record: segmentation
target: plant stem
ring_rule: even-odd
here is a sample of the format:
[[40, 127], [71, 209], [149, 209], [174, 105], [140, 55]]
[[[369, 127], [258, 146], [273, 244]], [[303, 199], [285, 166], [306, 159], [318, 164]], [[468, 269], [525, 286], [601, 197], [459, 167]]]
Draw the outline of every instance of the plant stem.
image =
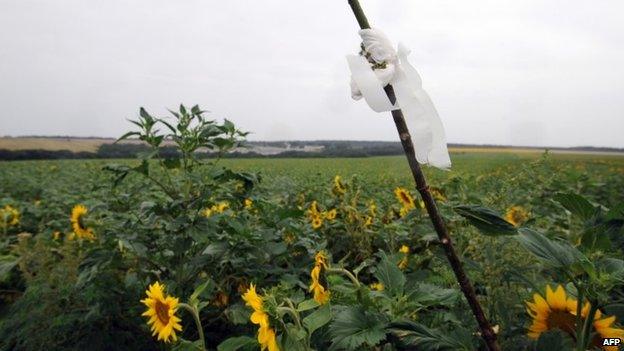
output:
[[593, 323], [596, 312], [598, 309], [596, 301], [590, 301], [590, 309], [588, 314], [585, 320], [582, 333], [582, 350], [586, 350], [588, 345], [587, 345], [591, 340], [590, 335], [591, 327]]
[[193, 316], [198, 332], [202, 347], [202, 350], [206, 350], [204, 334], [202, 325], [199, 316], [199, 314], [196, 308], [185, 303], [179, 303], [178, 306], [185, 309], [190, 312]]
[[[463, 268], [460, 260], [456, 253], [447, 229], [443, 220], [439, 213], [434, 199], [430, 192], [424, 175], [416, 159], [414, 148], [402, 111], [399, 109], [391, 112], [409, 165], [418, 190], [425, 204], [427, 211], [453, 271], [464, 295], [476, 319], [487, 347], [491, 351], [499, 351], [500, 349], [496, 340], [496, 335], [490, 325], [476, 296], [474, 289]], [[370, 28], [368, 21], [358, 1], [359, 0], [347, 0], [362, 30]], [[396, 97], [392, 86], [388, 85], [384, 88], [391, 103], [396, 102]]]
[[352, 273], [347, 270], [343, 268], [328, 268], [326, 272], [332, 274], [330, 273], [337, 274], [342, 274], [348, 277], [357, 288], [360, 288], [361, 285], [359, 281]]
[[577, 351], [583, 351], [583, 330], [582, 317], [581, 315], [584, 297], [583, 291], [579, 287], [575, 282], [574, 284], [577, 290], [577, 296], [576, 319], [576, 335]]
[[288, 313], [293, 319], [299, 328], [303, 328], [302, 324], [301, 323], [299, 315], [294, 306], [290, 300], [291, 299], [286, 299], [286, 301], [289, 306], [290, 307], [278, 307], [277, 309], [278, 311], [282, 311]]

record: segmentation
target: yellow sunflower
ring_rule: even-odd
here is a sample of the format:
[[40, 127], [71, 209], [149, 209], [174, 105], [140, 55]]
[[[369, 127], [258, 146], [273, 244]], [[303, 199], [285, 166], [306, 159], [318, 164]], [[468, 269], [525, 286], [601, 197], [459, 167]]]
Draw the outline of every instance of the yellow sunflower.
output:
[[414, 199], [409, 192], [409, 191], [404, 188], [398, 187], [394, 190], [394, 193], [397, 199], [402, 205], [405, 208], [411, 209], [415, 208], [415, 204]]
[[201, 211], [201, 215], [207, 218], [212, 216], [213, 213], [213, 209], [211, 208], [205, 208]]
[[249, 209], [253, 206], [253, 200], [249, 198], [245, 198], [243, 204], [244, 204], [244, 208]]
[[409, 263], [409, 258], [406, 256], [400, 260], [398, 264], [398, 268], [402, 270], [406, 269]]
[[[559, 329], [573, 336], [575, 332], [576, 315], [576, 305], [575, 301], [571, 299], [567, 299], [566, 293], [563, 287], [559, 285], [554, 292], [549, 285], [547, 287], [545, 300], [541, 295], [537, 293], [533, 295], [533, 302], [526, 302], [528, 307], [527, 310], [533, 320], [528, 332], [529, 339], [538, 339], [541, 333], [553, 329]], [[574, 306], [574, 311], [570, 308]]]
[[313, 201], [310, 205], [309, 209], [307, 211], [308, 217], [311, 219], [315, 217], [320, 216], [321, 211], [319, 209], [317, 201]]
[[323, 223], [322, 216], [321, 218], [320, 214], [317, 214], [317, 215], [311, 218], [311, 224], [313, 229], [317, 229], [321, 227]]
[[71, 219], [72, 229], [75, 235], [79, 238], [85, 238], [91, 240], [95, 240], [95, 235], [92, 229], [85, 226], [84, 221], [84, 216], [88, 213], [88, 209], [84, 205], [78, 204], [73, 207], [71, 214]]
[[512, 207], [508, 209], [505, 215], [505, 220], [510, 223], [517, 227], [518, 226], [526, 221], [529, 217], [529, 213], [523, 207], [519, 206], [512, 206]]
[[385, 288], [384, 284], [379, 282], [374, 283], [370, 284], [370, 288], [373, 290], [379, 291], [383, 291]]
[[325, 270], [328, 268], [327, 263], [327, 257], [323, 251], [319, 251], [315, 256], [315, 265], [310, 274], [312, 281], [309, 288], [309, 292], [313, 292], [313, 297], [315, 301], [322, 305], [327, 303], [330, 299], [330, 292], [325, 281], [324, 276]]
[[279, 351], [279, 347], [277, 343], [276, 335], [274, 329], [268, 327], [264, 327], [260, 326], [258, 333], [258, 342], [260, 343], [262, 351], [266, 350], [271, 351]]
[[287, 232], [288, 233], [284, 233], [283, 238], [284, 242], [288, 243], [286, 244], [291, 244], [295, 242], [296, 238], [296, 237], [293, 233]]
[[270, 327], [268, 314], [265, 311], [263, 307], [263, 298], [257, 294], [254, 284], [251, 284], [247, 291], [243, 295], [242, 297], [247, 306], [252, 307], [253, 312], [249, 320], [254, 324], [259, 325], [257, 340], [261, 346], [261, 350], [279, 351], [275, 331]]
[[326, 270], [328, 266], [327, 263], [327, 256], [323, 250], [320, 250], [315, 256], [315, 264], [317, 265], [322, 265]]
[[409, 263], [409, 258], [410, 248], [406, 245], [402, 245], [400, 249], [399, 248], [399, 253], [401, 253], [405, 256], [399, 261], [398, 265], [399, 269], [403, 270], [406, 269]]
[[312, 270], [310, 274], [312, 281], [309, 288], [309, 292], [313, 292], [313, 299], [321, 305], [325, 304], [329, 301], [330, 297], [330, 291], [327, 289], [325, 287], [321, 281], [322, 274], [324, 270], [320, 266], [316, 265]]
[[431, 194], [436, 201], [443, 202], [447, 200], [446, 196], [444, 194], [441, 189], [432, 187], [432, 188], [429, 189]]
[[[527, 301], [527, 311], [532, 319], [532, 323], [528, 330], [528, 336], [532, 339], [538, 339], [541, 333], [554, 329], [559, 329], [574, 338], [576, 337], [576, 318], [578, 301], [572, 298], [568, 298], [562, 285], [558, 285], [554, 291], [547, 285], [545, 298], [541, 295], [537, 293], [533, 295], [533, 301]], [[611, 316], [603, 318], [603, 314], [598, 310], [595, 315], [593, 325], [597, 334], [592, 341], [594, 346], [601, 346], [601, 338], [624, 338], [624, 329], [612, 327], [615, 320], [615, 316]], [[582, 320], [587, 318], [591, 306], [587, 301], [581, 309], [581, 314]], [[604, 350], [613, 351], [618, 351], [617, 347], [607, 348]]]
[[146, 291], [147, 298], [140, 301], [149, 308], [141, 315], [149, 318], [148, 323], [151, 327], [152, 335], [157, 336], [157, 340], [162, 340], [166, 343], [177, 340], [176, 330], [182, 331], [181, 320], [175, 314], [177, 310], [179, 302], [177, 298], [170, 296], [166, 296], [164, 292], [165, 286], [158, 282], [154, 282]]
[[15, 226], [19, 224], [20, 218], [20, 212], [15, 208], [10, 205], [6, 205], [0, 209], [0, 226], [4, 227]]
[[[242, 298], [245, 302], [247, 306], [252, 308], [256, 312], [263, 312], [263, 302], [261, 297], [257, 294], [255, 284], [251, 283], [246, 292], [242, 296]], [[253, 314], [251, 319], [254, 319]]]
[[336, 175], [334, 179], [334, 184], [332, 190], [333, 193], [338, 196], [344, 195], [346, 191], [346, 188], [342, 182], [341, 177], [340, 175]]
[[367, 215], [364, 219], [364, 226], [367, 227], [371, 226], [373, 223], [373, 216]]
[[221, 202], [213, 206], [215, 211], [219, 213], [222, 213], [230, 207], [228, 206], [230, 206], [228, 202]]
[[224, 201], [213, 205], [209, 208], [205, 208], [199, 213], [203, 216], [207, 218], [212, 216], [213, 214], [218, 213], [222, 213], [230, 207], [228, 206], [230, 206], [228, 202]]
[[376, 215], [377, 206], [374, 200], [371, 200], [368, 205], [368, 209], [370, 216], [375, 217]]
[[326, 219], [330, 220], [330, 221], [335, 219], [337, 215], [337, 211], [336, 209], [332, 209], [332, 210], [326, 212], [325, 217]]

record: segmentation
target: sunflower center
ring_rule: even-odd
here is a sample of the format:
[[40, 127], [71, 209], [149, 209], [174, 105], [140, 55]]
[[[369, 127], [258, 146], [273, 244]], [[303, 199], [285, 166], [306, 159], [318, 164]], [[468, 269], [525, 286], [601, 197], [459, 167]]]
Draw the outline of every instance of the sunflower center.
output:
[[158, 318], [161, 322], [162, 324], [166, 325], [168, 324], [170, 319], [169, 312], [169, 305], [157, 300], [155, 306], [155, 310]]
[[83, 220], [84, 215], [79, 215], [77, 219], [77, 223], [80, 228], [80, 229], [85, 230], [86, 230]]
[[566, 311], [552, 311], [548, 317], [546, 321], [549, 329], [557, 328], [567, 333], [574, 338], [575, 333], [575, 329], [576, 317], [570, 313]]
[[401, 198], [403, 203], [406, 204], [411, 204], [412, 201], [411, 200], [407, 194], [403, 192], [401, 192], [400, 195]]

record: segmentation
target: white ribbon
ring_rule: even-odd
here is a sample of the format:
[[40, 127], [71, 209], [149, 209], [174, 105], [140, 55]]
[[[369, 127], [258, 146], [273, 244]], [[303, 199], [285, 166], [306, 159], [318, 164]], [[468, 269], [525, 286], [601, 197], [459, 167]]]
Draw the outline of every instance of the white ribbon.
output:
[[[422, 164], [428, 164], [441, 169], [448, 169], [451, 165], [446, 142], [444, 128], [437, 112], [429, 96], [422, 88], [422, 80], [417, 72], [407, 59], [410, 50], [400, 43], [396, 52], [391, 42], [381, 31], [374, 29], [366, 29], [358, 31], [363, 40], [364, 49], [375, 63], [386, 63], [386, 68], [373, 70], [369, 61], [362, 55], [348, 55], [347, 59], [351, 72], [351, 85], [352, 97], [357, 100], [363, 97], [371, 109], [377, 112], [383, 112], [401, 109], [404, 116], [414, 144], [417, 161]], [[394, 106], [389, 100], [383, 88], [390, 83], [394, 89], [396, 100]]]

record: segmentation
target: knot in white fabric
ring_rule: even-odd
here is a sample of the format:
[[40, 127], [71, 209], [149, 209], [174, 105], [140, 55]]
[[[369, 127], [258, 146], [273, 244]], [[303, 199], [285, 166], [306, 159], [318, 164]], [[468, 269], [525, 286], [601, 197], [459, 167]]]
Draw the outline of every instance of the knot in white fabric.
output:
[[397, 54], [394, 49], [393, 44], [383, 32], [375, 29], [363, 29], [358, 32], [362, 39], [362, 44], [366, 52], [370, 54], [372, 59], [377, 63], [390, 62], [395, 62], [397, 59]]
[[[436, 110], [428, 95], [422, 88], [422, 81], [416, 70], [409, 62], [407, 57], [411, 51], [400, 43], [396, 51], [392, 43], [384, 33], [376, 29], [364, 29], [359, 31], [362, 41], [363, 51], [358, 55], [348, 55], [347, 60], [352, 74], [351, 79], [351, 94], [356, 101], [363, 97], [371, 109], [377, 112], [382, 112], [401, 109], [412, 138], [418, 162], [422, 164], [429, 164], [440, 169], [448, 169], [451, 165], [446, 142], [444, 129]], [[389, 84], [393, 86], [396, 98], [396, 102], [392, 105], [383, 88]]]
[[[362, 46], [364, 55], [371, 64], [377, 64], [373, 72], [376, 76], [383, 86], [389, 84], [393, 77], [395, 72], [395, 65], [397, 61], [397, 54], [393, 47], [392, 43], [386, 35], [380, 31], [372, 29], [363, 29], [358, 32], [362, 38]], [[350, 85], [352, 98], [359, 101], [363, 96], [357, 84], [352, 77]]]

